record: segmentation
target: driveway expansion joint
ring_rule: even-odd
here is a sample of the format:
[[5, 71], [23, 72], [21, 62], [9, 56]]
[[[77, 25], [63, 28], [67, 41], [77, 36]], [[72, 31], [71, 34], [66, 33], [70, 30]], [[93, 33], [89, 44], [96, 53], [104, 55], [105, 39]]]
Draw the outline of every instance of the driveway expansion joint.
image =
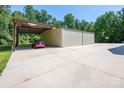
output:
[[66, 65], [72, 64], [74, 63], [67, 63], [65, 64], [64, 64], [60, 66], [57, 67], [45, 72], [37, 74], [38, 75], [33, 76], [22, 81], [16, 84], [9, 86], [9, 88], [14, 87], [23, 83], [31, 80], [37, 78], [41, 76], [49, 73], [56, 70], [61, 68]]
[[123, 77], [119, 77], [113, 74], [100, 70], [90, 66], [86, 66], [88, 65], [77, 63], [79, 64], [90, 69], [103, 73], [108, 75], [119, 79], [124, 80], [124, 78]]

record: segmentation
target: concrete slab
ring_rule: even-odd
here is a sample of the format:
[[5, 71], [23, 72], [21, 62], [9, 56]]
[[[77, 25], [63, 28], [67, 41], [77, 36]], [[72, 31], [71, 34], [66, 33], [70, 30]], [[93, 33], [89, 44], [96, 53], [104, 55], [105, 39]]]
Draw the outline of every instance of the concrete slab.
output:
[[111, 54], [110, 51], [108, 54], [108, 51], [104, 51], [104, 53], [97, 53], [93, 55], [83, 59], [84, 60], [81, 59], [76, 62], [80, 62], [79, 63], [86, 66], [89, 67], [102, 71], [106, 73], [112, 74], [113, 75], [124, 79], [124, 71], [123, 73], [124, 69], [124, 56], [120, 56]]
[[[19, 66], [10, 69], [4, 72], [2, 76], [1, 77], [0, 82], [4, 82], [4, 81], [6, 82], [2, 84], [2, 87], [10, 87], [14, 85], [27, 80], [37, 76], [46, 72], [48, 72], [55, 69], [60, 67], [70, 62], [69, 60], [65, 60], [62, 58], [60, 58], [56, 56], [49, 56], [48, 58], [48, 56], [43, 58], [42, 57], [38, 59], [39, 58], [29, 59], [28, 62], [22, 65], [17, 65]], [[9, 77], [9, 81], [8, 78], [5, 77]]]
[[67, 87], [65, 88], [69, 87], [73, 88], [73, 87], [77, 88], [78, 87], [123, 87], [124, 85], [124, 81], [115, 77], [109, 75], [105, 73], [102, 73], [96, 70], [91, 69], [87, 67], [77, 64], [71, 63], [73, 64], [69, 64], [62, 67], [54, 71], [52, 71], [46, 74], [42, 75], [39, 76], [34, 78], [35, 79], [28, 80], [27, 82], [23, 82], [13, 87], [38, 87], [36, 88], [43, 87], [55, 87], [53, 88], [60, 87]]
[[[124, 56], [122, 52], [124, 48], [123, 49], [123, 44], [93, 44], [95, 45], [91, 45], [72, 47], [67, 47], [63, 48], [55, 47], [50, 47], [38, 49], [24, 48], [24, 49], [20, 47], [20, 49], [18, 48], [12, 55], [8, 63], [6, 68], [0, 77], [0, 87], [124, 87], [124, 67], [123, 69], [124, 61]], [[117, 54], [120, 50], [121, 51], [121, 55]], [[117, 47], [118, 49], [121, 45], [121, 48], [116, 50]], [[113, 54], [113, 49], [115, 49]], [[112, 49], [112, 51], [109, 50]]]

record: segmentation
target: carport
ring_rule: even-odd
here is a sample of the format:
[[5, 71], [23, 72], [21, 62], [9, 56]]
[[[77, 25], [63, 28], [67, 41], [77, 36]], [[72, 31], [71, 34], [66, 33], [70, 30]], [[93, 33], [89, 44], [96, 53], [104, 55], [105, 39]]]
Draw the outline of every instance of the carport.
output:
[[40, 34], [47, 30], [51, 30], [56, 28], [54, 25], [46, 24], [35, 22], [30, 21], [26, 20], [18, 19], [14, 19], [13, 22], [14, 25], [13, 30], [13, 48], [12, 48], [14, 53], [15, 49], [18, 45], [18, 40], [19, 42], [18, 37], [21, 32], [22, 33], [29, 33], [36, 34]]

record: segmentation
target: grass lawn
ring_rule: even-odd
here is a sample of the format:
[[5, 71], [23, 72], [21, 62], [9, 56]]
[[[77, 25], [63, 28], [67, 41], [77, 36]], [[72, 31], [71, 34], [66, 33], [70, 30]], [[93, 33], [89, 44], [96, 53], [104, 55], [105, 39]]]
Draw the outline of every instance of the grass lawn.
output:
[[5, 47], [0, 47], [0, 75], [4, 69], [5, 68], [9, 58], [11, 54], [11, 47], [9, 46]]

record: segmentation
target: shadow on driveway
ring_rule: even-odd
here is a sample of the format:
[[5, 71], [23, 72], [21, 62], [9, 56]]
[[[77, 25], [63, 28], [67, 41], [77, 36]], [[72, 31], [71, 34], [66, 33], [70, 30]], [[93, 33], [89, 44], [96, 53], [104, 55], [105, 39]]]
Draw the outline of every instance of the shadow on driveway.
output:
[[33, 49], [31, 50], [40, 49], [53, 48], [59, 48], [61, 47], [53, 46], [46, 46], [43, 48], [32, 48], [31, 45], [21, 45], [15, 48], [17, 49], [15, 50], [19, 51], [24, 50], [22, 51], [26, 50], [30, 50]]
[[31, 46], [32, 45], [29, 45], [25, 46], [20, 46], [16, 47], [16, 50], [22, 50], [33, 49]]
[[124, 55], [124, 46], [122, 44], [121, 46], [113, 48], [107, 49], [112, 53], [118, 55]]

